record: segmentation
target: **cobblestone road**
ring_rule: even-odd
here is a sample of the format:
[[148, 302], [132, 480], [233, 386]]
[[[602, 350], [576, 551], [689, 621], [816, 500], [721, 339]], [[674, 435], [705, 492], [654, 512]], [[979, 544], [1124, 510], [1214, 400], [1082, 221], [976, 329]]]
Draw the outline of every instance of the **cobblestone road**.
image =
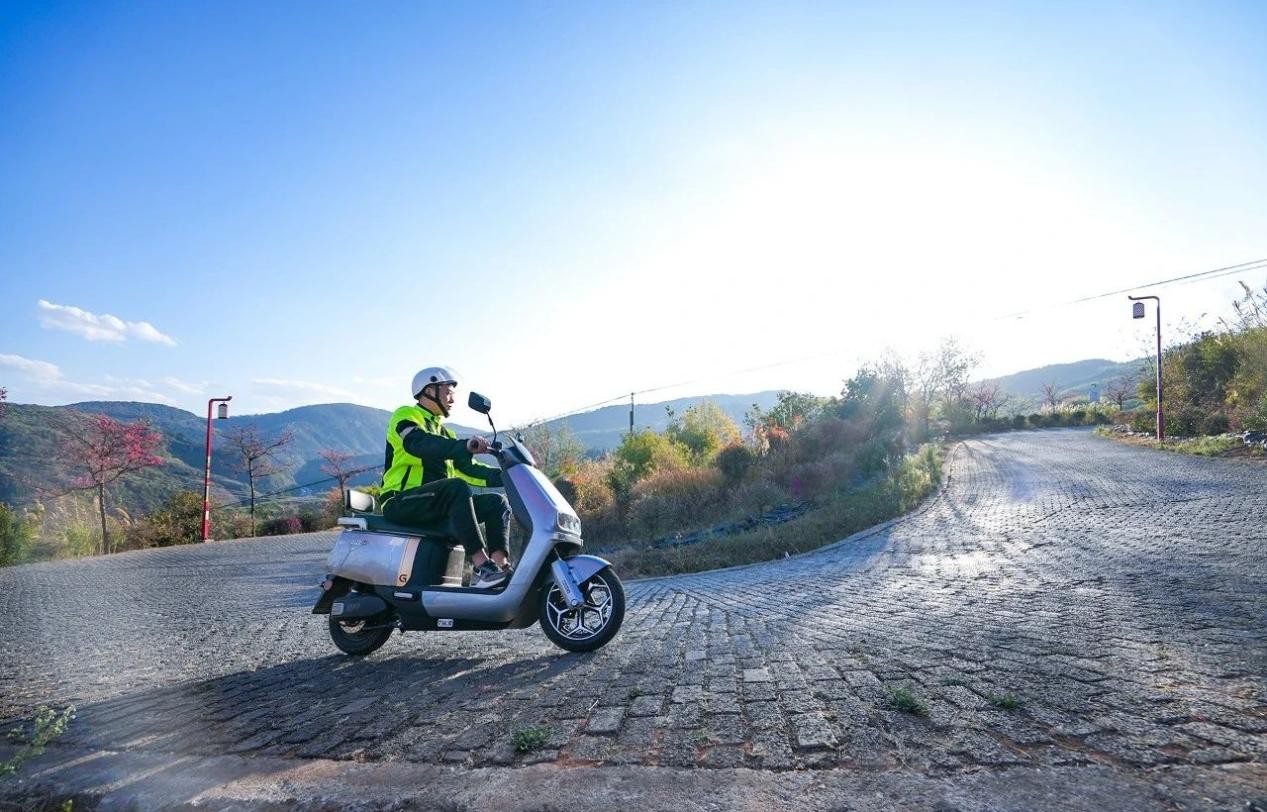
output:
[[[948, 486], [925, 510], [876, 533], [803, 557], [728, 571], [629, 584], [629, 615], [617, 640], [596, 655], [566, 655], [534, 628], [517, 632], [405, 634], [365, 660], [343, 657], [329, 643], [324, 618], [308, 614], [332, 533], [243, 541], [0, 570], [0, 609], [6, 620], [0, 663], [0, 718], [26, 717], [38, 703], [76, 703], [81, 709], [64, 742], [77, 746], [189, 755], [218, 754], [474, 765], [537, 763], [668, 766], [706, 768], [913, 770], [932, 775], [1016, 766], [1108, 765], [1117, 768], [1267, 762], [1267, 466], [1189, 457], [1122, 446], [1078, 430], [998, 435], [961, 444], [950, 459]], [[534, 753], [517, 754], [512, 735], [528, 727], [548, 727], [550, 739]], [[921, 717], [891, 707], [899, 689], [928, 709]]]

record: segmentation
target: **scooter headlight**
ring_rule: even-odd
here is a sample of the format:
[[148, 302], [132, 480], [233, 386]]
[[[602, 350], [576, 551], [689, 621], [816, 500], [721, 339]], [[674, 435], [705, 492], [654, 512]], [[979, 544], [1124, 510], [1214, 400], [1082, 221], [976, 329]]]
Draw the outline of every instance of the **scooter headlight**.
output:
[[571, 534], [580, 536], [581, 532], [581, 524], [579, 518], [572, 514], [568, 513], [559, 512], [557, 518], [557, 525], [559, 530]]

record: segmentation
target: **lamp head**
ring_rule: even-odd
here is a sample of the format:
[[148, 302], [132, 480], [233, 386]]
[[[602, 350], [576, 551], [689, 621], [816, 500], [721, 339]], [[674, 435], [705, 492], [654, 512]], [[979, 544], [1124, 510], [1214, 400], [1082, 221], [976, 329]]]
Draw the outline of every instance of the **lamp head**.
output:
[[1138, 319], [1145, 317], [1145, 307], [1143, 302], [1134, 302], [1132, 307], [1133, 313], [1133, 318]]

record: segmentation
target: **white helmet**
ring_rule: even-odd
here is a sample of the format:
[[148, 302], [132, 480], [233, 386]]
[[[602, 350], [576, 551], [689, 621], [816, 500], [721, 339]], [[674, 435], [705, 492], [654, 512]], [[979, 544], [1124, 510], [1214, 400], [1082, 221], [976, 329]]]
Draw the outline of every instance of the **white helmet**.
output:
[[449, 384], [456, 385], [458, 381], [458, 375], [452, 368], [440, 366], [423, 368], [414, 376], [411, 389], [412, 397], [416, 399], [423, 391], [427, 387], [433, 384]]

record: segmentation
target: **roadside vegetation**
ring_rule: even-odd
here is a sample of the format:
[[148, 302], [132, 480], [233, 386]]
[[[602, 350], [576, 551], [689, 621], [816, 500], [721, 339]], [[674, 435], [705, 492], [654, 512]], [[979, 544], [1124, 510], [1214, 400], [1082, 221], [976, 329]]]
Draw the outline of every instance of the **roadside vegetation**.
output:
[[1138, 407], [1118, 412], [1113, 430], [1102, 432], [1134, 443], [1205, 456], [1241, 456], [1267, 458], [1267, 445], [1263, 439], [1267, 429], [1267, 286], [1259, 292], [1243, 285], [1243, 296], [1233, 303], [1234, 316], [1222, 321], [1218, 330], [1197, 332], [1162, 353], [1163, 400], [1166, 442], [1156, 443], [1156, 361], [1148, 364], [1137, 380]]
[[812, 550], [911, 510], [939, 486], [945, 446], [942, 439], [958, 419], [975, 427], [977, 414], [966, 402], [971, 393], [967, 380], [977, 360], [949, 340], [936, 353], [923, 356], [912, 370], [891, 357], [864, 365], [833, 398], [785, 391], [768, 411], [753, 406], [741, 427], [708, 400], [671, 416], [667, 430], [629, 433], [619, 447], [602, 459], [586, 459], [579, 444], [568, 432], [540, 425], [524, 431], [525, 438], [546, 471], [579, 512], [588, 546], [614, 561], [621, 573], [636, 577], [706, 570], [784, 557]]
[[[538, 425], [522, 431], [542, 467], [579, 511], [588, 543], [635, 576], [695, 571], [776, 558], [811, 550], [909, 511], [938, 486], [947, 439], [986, 432], [1095, 425], [1103, 435], [1155, 447], [1155, 368], [1145, 364], [1138, 374], [1102, 382], [1102, 399], [1095, 403], [1045, 383], [1041, 399], [1025, 402], [988, 381], [971, 383], [977, 357], [950, 341], [907, 366], [889, 357], [865, 365], [831, 398], [786, 391], [768, 411], [753, 407], [741, 426], [708, 400], [672, 415], [667, 430], [630, 433], [615, 451], [595, 460], [567, 430]], [[31, 454], [64, 461], [65, 481], [40, 484], [41, 499], [23, 508], [0, 502], [0, 566], [195, 542], [201, 538], [202, 492], [170, 486], [163, 495], [136, 493], [141, 469], [160, 470], [159, 437], [143, 420], [129, 423], [98, 416], [81, 421], [62, 448], [41, 438]], [[1246, 289], [1218, 330], [1196, 333], [1163, 353], [1167, 450], [1211, 456], [1267, 457], [1267, 290]], [[299, 533], [334, 527], [349, 479], [366, 471], [348, 451], [325, 450], [321, 471], [339, 484], [321, 499], [302, 502], [248, 498], [235, 505], [226, 493], [212, 491], [215, 538]], [[225, 444], [250, 484], [279, 470], [272, 454], [287, 444], [289, 436], [242, 435]], [[0, 422], [6, 419], [4, 389], [0, 387]]]

